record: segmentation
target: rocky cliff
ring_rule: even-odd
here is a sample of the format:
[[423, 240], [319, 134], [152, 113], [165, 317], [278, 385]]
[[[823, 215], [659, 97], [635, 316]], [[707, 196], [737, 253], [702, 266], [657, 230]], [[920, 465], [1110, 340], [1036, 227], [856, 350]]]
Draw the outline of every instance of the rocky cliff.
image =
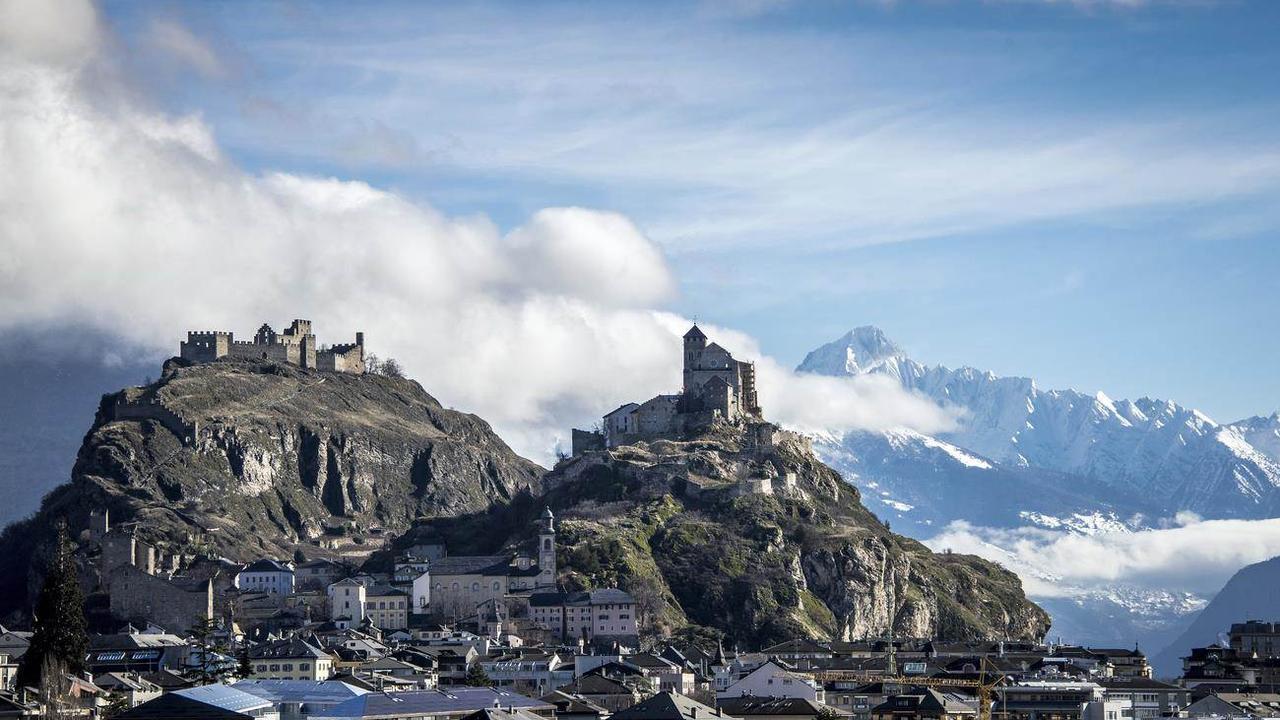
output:
[[535, 486], [544, 469], [516, 455], [481, 418], [445, 408], [412, 380], [380, 376], [321, 373], [273, 363], [221, 362], [187, 367], [170, 360], [160, 382], [105, 396], [77, 457], [70, 482], [49, 493], [35, 517], [9, 527], [0, 540], [0, 616], [23, 609], [39, 578], [31, 563], [58, 519], [65, 519], [74, 534], [87, 526], [91, 509], [108, 508], [113, 524], [133, 522], [140, 536], [175, 554], [212, 554], [242, 561], [268, 555], [287, 560], [300, 547], [311, 556], [376, 547], [382, 538], [407, 529], [416, 517], [477, 512]]
[[[650, 632], [721, 633], [749, 648], [799, 636], [853, 639], [884, 634], [891, 625], [898, 636], [1037, 640], [1049, 629], [1049, 616], [1026, 598], [1016, 575], [975, 556], [935, 553], [913, 540], [894, 534], [861, 505], [858, 491], [815, 458], [806, 440], [785, 432], [762, 444], [734, 429], [724, 428], [687, 441], [664, 440], [590, 453], [561, 462], [544, 480], [544, 496], [515, 503], [508, 510], [523, 508], [523, 515], [426, 523], [400, 541], [406, 545], [432, 535], [443, 536], [453, 546], [483, 553], [527, 541], [543, 502], [557, 515], [561, 583], [570, 590], [619, 585], [640, 600], [642, 626]], [[500, 527], [513, 528], [513, 536], [491, 532]], [[483, 537], [474, 531], [481, 524], [489, 531]]]

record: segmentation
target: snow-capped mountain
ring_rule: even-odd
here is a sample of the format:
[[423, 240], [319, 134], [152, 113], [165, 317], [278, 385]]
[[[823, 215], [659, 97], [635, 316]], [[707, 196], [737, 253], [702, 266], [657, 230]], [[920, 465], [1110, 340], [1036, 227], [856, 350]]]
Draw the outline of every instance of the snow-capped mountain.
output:
[[[951, 369], [917, 363], [875, 327], [861, 327], [811, 352], [799, 366], [799, 371], [838, 376], [874, 373], [895, 378], [903, 387], [965, 411], [958, 430], [927, 439], [989, 464], [988, 471], [1024, 469], [1023, 481], [1035, 484], [1087, 484], [1091, 490], [1106, 489], [1102, 505], [1126, 518], [1136, 514], [1165, 517], [1186, 509], [1207, 517], [1271, 517], [1280, 512], [1280, 414], [1223, 425], [1196, 410], [1168, 401], [1148, 399], [1113, 401], [1102, 393], [1091, 395], [1072, 390], [1041, 390], [1030, 378], [1002, 377], [972, 368]], [[916, 455], [928, 450], [924, 440], [903, 441], [888, 434], [855, 433], [841, 439], [839, 451], [828, 443], [823, 451], [830, 457], [862, 458], [880, 453], [879, 445], [910, 446]], [[967, 472], [978, 466], [953, 453], [934, 454], [936, 470]], [[1059, 477], [1037, 478], [1045, 470]], [[866, 465], [848, 470], [866, 473]]]
[[[815, 438], [815, 451], [863, 492], [864, 502], [899, 531], [925, 539], [945, 536], [947, 526], [957, 521], [988, 528], [1019, 529], [1004, 535], [1015, 541], [1029, 527], [1045, 532], [1085, 535], [1139, 531], [1189, 510], [1204, 518], [1265, 518], [1280, 515], [1280, 413], [1222, 425], [1199, 411], [1168, 401], [1145, 398], [1115, 401], [1100, 393], [1041, 389], [1030, 378], [1000, 377], [983, 370], [924, 365], [914, 360], [875, 327], [860, 327], [808, 354], [798, 371], [837, 376], [876, 374], [891, 377], [907, 389], [961, 410], [959, 426], [952, 432], [930, 436], [906, 430], [848, 432]], [[1036, 599], [1055, 617], [1052, 634], [1072, 641], [1108, 645], [1135, 641], [1157, 649], [1187, 626], [1205, 600], [1182, 588], [1145, 588], [1114, 584], [1083, 588], [1059, 586], [1052, 572], [1020, 562], [1013, 548], [992, 544], [986, 552], [1050, 591]]]

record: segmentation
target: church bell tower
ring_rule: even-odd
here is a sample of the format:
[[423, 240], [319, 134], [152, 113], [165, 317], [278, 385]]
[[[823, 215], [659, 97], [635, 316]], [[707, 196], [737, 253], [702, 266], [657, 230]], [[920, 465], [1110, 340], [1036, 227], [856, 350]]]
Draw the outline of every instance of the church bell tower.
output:
[[539, 570], [537, 584], [540, 588], [554, 586], [556, 582], [557, 571], [555, 537], [554, 516], [548, 506], [544, 511], [540, 519], [538, 564]]

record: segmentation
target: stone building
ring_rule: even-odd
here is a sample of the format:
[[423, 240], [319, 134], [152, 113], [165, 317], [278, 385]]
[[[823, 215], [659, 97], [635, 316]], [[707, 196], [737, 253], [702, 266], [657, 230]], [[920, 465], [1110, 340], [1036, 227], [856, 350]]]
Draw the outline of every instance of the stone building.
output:
[[[433, 562], [429, 571], [424, 573], [427, 583], [414, 582], [413, 610], [417, 612], [426, 607], [431, 613], [450, 618], [466, 617], [475, 613], [478, 607], [488, 604], [505, 604], [510, 596], [527, 596], [536, 590], [554, 587], [557, 576], [554, 516], [548, 507], [540, 519], [537, 559], [522, 554], [489, 556], [446, 556]], [[425, 589], [427, 596], [420, 595]]]
[[180, 578], [170, 579], [149, 574], [131, 563], [115, 567], [109, 571], [108, 587], [110, 611], [114, 616], [125, 620], [150, 622], [177, 633], [184, 632], [198, 622], [212, 619], [214, 615], [214, 599], [213, 586], [210, 580], [195, 580], [188, 582]]
[[580, 638], [589, 642], [597, 638], [625, 639], [638, 637], [638, 628], [636, 616], [636, 601], [629, 593], [616, 589], [600, 589], [589, 591], [568, 593], [554, 592], [534, 593], [529, 600], [529, 616], [536, 625], [548, 631], [556, 641], [570, 642]]
[[309, 320], [294, 319], [288, 328], [278, 333], [265, 323], [259, 328], [252, 341], [236, 341], [231, 331], [189, 331], [186, 341], [180, 343], [180, 357], [191, 362], [204, 363], [227, 357], [251, 360], [269, 360], [325, 371], [359, 374], [364, 372], [364, 335], [358, 331], [354, 343], [334, 345], [323, 349], [319, 348]]
[[658, 395], [642, 403], [626, 403], [602, 417], [601, 431], [572, 430], [573, 455], [605, 447], [611, 448], [644, 440], [671, 436], [704, 428], [718, 421], [742, 424], [763, 424], [757, 391], [754, 363], [737, 360], [724, 348], [713, 342], [695, 325], [683, 337], [683, 379], [681, 393]]

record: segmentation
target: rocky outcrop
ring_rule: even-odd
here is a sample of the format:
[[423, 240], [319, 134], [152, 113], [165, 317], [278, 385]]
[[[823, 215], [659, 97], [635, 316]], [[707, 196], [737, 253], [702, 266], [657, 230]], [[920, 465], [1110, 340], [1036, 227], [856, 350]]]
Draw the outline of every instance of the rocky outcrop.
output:
[[527, 517], [489, 518], [484, 527], [511, 527], [515, 535], [476, 539], [472, 522], [431, 522], [415, 532], [442, 535], [452, 544], [467, 543], [470, 550], [485, 552], [526, 542], [542, 502], [550, 505], [558, 518], [561, 584], [572, 589], [617, 585], [632, 592], [640, 601], [642, 626], [651, 633], [693, 632], [724, 636], [749, 648], [799, 636], [852, 640], [886, 633], [892, 625], [895, 635], [955, 639], [1040, 639], [1049, 629], [1049, 616], [1026, 598], [1016, 575], [976, 556], [934, 553], [914, 540], [895, 535], [860, 504], [859, 492], [815, 458], [806, 440], [789, 433], [776, 433], [774, 442], [761, 447], [751, 434], [725, 427], [686, 441], [664, 440], [587, 453], [561, 462], [544, 480], [544, 496], [521, 504]]
[[74, 532], [87, 526], [90, 509], [109, 508], [113, 523], [136, 522], [138, 534], [173, 553], [208, 554], [242, 560], [265, 556], [288, 558], [301, 547], [311, 556], [322, 555], [344, 544], [376, 546], [380, 538], [404, 531], [419, 516], [456, 515], [479, 511], [535, 486], [544, 469], [516, 455], [479, 417], [444, 408], [414, 381], [383, 376], [321, 373], [287, 365], [224, 361], [187, 367], [171, 360], [159, 382], [106, 396], [79, 452], [71, 481], [49, 493], [35, 517], [10, 527], [0, 539], [1, 615], [24, 607], [38, 576], [31, 559], [56, 521], [63, 518]]

